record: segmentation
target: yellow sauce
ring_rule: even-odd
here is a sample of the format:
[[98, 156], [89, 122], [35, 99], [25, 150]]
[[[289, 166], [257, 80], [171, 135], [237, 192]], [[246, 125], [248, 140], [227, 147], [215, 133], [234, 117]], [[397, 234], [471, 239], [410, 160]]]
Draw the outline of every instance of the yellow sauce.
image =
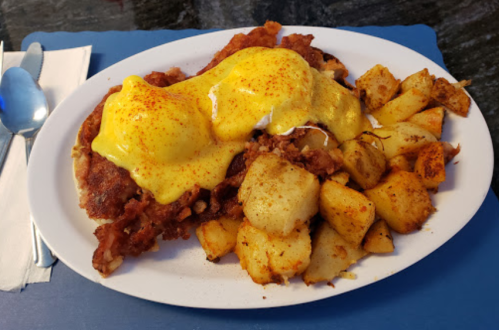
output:
[[139, 186], [152, 192], [159, 203], [167, 204], [176, 200], [196, 183], [203, 188], [212, 189], [224, 179], [226, 171], [233, 157], [244, 149], [244, 144], [251, 136], [255, 128], [264, 129], [270, 134], [282, 134], [309, 121], [325, 124], [340, 142], [354, 137], [362, 132], [360, 102], [350, 92], [325, 75], [310, 67], [301, 56], [290, 50], [277, 48], [273, 49], [256, 47], [242, 50], [223, 61], [217, 66], [201, 75], [166, 88], [153, 87], [136, 75], [124, 79], [122, 91], [109, 97], [105, 105], [100, 132], [92, 144], [92, 149], [118, 166], [127, 169]]

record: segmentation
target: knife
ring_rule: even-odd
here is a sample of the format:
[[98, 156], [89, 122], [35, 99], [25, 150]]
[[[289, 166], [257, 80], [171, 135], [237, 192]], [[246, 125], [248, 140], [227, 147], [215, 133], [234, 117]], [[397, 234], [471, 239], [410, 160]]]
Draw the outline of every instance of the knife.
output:
[[35, 81], [38, 81], [41, 71], [43, 63], [43, 51], [40, 43], [36, 42], [30, 44], [20, 65], [20, 67], [24, 69], [29, 72], [32, 77]]
[[[31, 44], [28, 48], [22, 61], [20, 67], [28, 71], [35, 81], [37, 81], [40, 75], [43, 62], [43, 52], [40, 43], [36, 42]], [[12, 139], [14, 135], [0, 123], [0, 174]], [[3, 67], [3, 59], [4, 55], [3, 46], [3, 40], [0, 44], [0, 78]], [[1, 83], [1, 77], [0, 80]]]

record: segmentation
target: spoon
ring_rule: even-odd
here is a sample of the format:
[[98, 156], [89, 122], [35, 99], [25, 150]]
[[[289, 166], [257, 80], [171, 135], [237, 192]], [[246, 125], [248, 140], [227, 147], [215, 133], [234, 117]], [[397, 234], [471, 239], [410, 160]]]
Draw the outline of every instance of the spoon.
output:
[[[15, 134], [21, 135], [25, 138], [26, 148], [26, 158], [28, 163], [32, 147], [34, 143], [35, 135], [44, 123], [49, 114], [47, 102], [44, 93], [38, 84], [27, 71], [19, 67], [11, 67], [3, 75], [0, 87], [0, 118], [5, 127]], [[32, 230], [33, 252], [33, 256], [35, 264], [40, 267], [49, 267], [57, 260], [43, 241], [34, 223], [32, 216], [30, 216]]]

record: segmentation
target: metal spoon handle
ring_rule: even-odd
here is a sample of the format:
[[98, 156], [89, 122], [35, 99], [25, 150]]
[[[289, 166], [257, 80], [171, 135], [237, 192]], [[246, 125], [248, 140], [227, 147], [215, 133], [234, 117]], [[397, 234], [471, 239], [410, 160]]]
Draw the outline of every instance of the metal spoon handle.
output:
[[[13, 134], [6, 128], [0, 122], [0, 174], [2, 169], [12, 138], [13, 140]], [[1, 82], [2, 75], [3, 69], [4, 49], [4, 45], [2, 40], [0, 43], [0, 84]]]
[[4, 162], [12, 139], [13, 138], [13, 134], [0, 123], [0, 174], [3, 167]]
[[26, 160], [27, 164], [29, 163], [29, 159], [32, 148], [34, 144], [35, 136], [31, 136], [33, 137], [25, 137], [25, 144], [26, 156]]
[[[32, 236], [33, 258], [36, 265], [43, 268], [50, 267], [57, 259], [52, 253], [43, 240], [38, 230], [37, 229], [32, 216], [30, 216], [31, 228]], [[26, 157], [28, 163], [29, 161], [30, 154], [35, 140], [35, 136], [25, 139], [26, 151]]]
[[32, 236], [33, 256], [33, 260], [37, 267], [45, 268], [50, 267], [56, 260], [57, 262], [57, 257], [54, 256], [41, 237], [40, 234], [35, 225], [32, 216], [30, 216]]

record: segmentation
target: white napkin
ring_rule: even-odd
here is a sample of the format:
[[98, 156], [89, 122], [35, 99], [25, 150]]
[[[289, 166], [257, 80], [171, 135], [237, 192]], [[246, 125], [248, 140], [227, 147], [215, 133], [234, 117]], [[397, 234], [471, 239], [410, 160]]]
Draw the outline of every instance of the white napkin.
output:
[[[27, 190], [27, 179], [24, 141], [22, 137], [16, 136], [12, 142], [2, 171], [0, 175], [0, 290], [17, 292], [24, 288], [27, 283], [50, 282], [51, 268], [38, 268], [33, 262]], [[39, 82], [46, 96], [50, 111], [54, 109], [60, 102], [85, 81], [87, 76], [91, 52], [91, 46], [77, 48], [44, 52], [44, 60]], [[6, 52], [4, 56], [4, 71], [13, 66], [19, 66], [25, 52]]]

